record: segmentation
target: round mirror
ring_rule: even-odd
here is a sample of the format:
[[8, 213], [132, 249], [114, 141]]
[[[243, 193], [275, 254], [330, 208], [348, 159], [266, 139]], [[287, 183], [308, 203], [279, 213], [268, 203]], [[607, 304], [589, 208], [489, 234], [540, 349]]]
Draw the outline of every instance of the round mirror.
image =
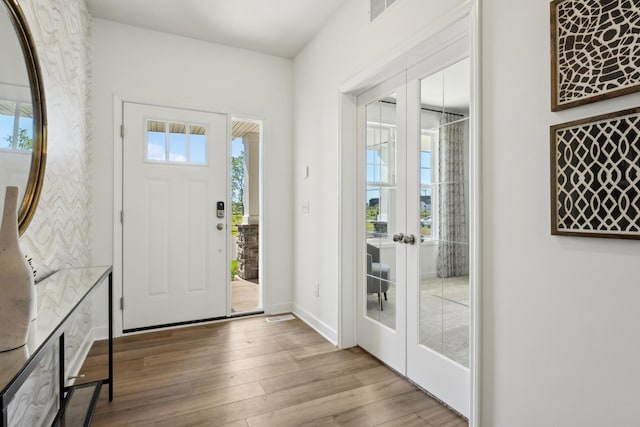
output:
[[0, 62], [0, 202], [4, 201], [5, 187], [10, 186], [18, 186], [20, 200], [18, 216], [20, 235], [25, 231], [36, 209], [44, 175], [46, 152], [46, 116], [43, 85], [34, 44], [23, 14], [16, 0], [1, 0], [3, 5], [0, 9], [0, 52], [3, 58]]

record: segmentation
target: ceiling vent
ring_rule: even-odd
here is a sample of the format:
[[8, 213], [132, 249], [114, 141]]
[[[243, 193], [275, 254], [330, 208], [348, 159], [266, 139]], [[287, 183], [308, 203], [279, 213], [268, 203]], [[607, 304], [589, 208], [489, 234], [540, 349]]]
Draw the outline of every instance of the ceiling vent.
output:
[[398, 0], [370, 0], [370, 21], [372, 21], [382, 14], [384, 11]]

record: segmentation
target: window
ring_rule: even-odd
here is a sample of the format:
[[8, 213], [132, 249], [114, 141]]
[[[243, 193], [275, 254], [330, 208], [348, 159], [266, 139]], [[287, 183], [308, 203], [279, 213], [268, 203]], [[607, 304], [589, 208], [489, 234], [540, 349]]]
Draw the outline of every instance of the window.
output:
[[30, 103], [5, 100], [0, 100], [0, 148], [5, 150], [20, 151], [31, 151], [33, 146], [33, 109]]
[[366, 192], [367, 202], [367, 231], [375, 236], [387, 234], [387, 224], [391, 222], [390, 214], [394, 210], [391, 205], [395, 188], [395, 152], [396, 126], [394, 125], [370, 121], [367, 125], [367, 149], [366, 170], [367, 188]]
[[434, 188], [436, 181], [434, 174], [436, 170], [435, 159], [434, 153], [436, 152], [438, 137], [438, 129], [422, 129], [421, 134], [420, 157], [420, 233], [423, 238], [432, 238], [434, 229], [436, 224], [435, 212], [433, 208], [435, 200]]
[[145, 160], [149, 162], [155, 162], [181, 164], [189, 164], [202, 165], [206, 164], [207, 127], [202, 125], [154, 120], [146, 120], [146, 131], [147, 139]]

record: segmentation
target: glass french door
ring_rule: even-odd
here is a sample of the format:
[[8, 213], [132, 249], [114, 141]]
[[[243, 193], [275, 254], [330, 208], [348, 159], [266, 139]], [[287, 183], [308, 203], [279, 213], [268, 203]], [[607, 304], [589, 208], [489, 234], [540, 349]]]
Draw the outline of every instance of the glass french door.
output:
[[469, 263], [470, 186], [470, 65], [465, 39], [359, 97], [361, 226], [360, 235], [361, 269], [358, 298], [358, 344], [464, 415], [470, 416], [470, 308]]
[[406, 271], [405, 267], [406, 248], [393, 240], [399, 240], [401, 231], [405, 229], [406, 175], [399, 172], [405, 170], [406, 158], [406, 129], [405, 125], [397, 126], [406, 118], [406, 72], [397, 76], [359, 97], [359, 140], [361, 145], [360, 156], [362, 191], [361, 219], [364, 219], [364, 226], [359, 232], [362, 251], [362, 286], [360, 287], [358, 333], [359, 344], [399, 372], [406, 372], [406, 355], [405, 348], [406, 326], [404, 307], [406, 296]]

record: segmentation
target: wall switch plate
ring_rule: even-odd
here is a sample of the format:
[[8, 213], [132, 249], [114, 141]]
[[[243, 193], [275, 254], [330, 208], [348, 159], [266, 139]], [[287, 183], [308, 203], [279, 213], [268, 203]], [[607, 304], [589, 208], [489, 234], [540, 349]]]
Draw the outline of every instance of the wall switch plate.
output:
[[301, 210], [302, 214], [309, 214], [310, 212], [310, 202], [311, 201], [307, 200], [302, 202]]
[[319, 282], [316, 281], [314, 284], [314, 295], [315, 297], [319, 297]]

